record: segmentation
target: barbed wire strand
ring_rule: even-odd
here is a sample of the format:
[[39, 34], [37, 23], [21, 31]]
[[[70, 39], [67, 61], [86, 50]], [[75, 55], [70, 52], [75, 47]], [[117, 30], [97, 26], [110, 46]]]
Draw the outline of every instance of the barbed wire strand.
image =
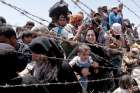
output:
[[26, 84], [12, 85], [7, 85], [9, 84], [4, 85], [0, 85], [0, 88], [8, 88], [21, 87], [28, 87], [32, 86], [30, 87], [36, 86], [34, 87], [43, 86], [56, 85], [68, 85], [81, 83], [86, 82], [87, 83], [98, 82], [110, 80], [117, 80], [121, 78], [119, 77], [117, 78], [109, 78], [101, 79], [93, 80], [81, 81], [67, 82], [62, 83], [64, 82], [51, 83], [47, 83], [37, 84]]
[[[72, 59], [59, 58], [55, 57], [50, 57], [43, 55], [45, 57], [49, 59], [63, 60], [64, 62], [67, 61], [71, 61]], [[110, 67], [106, 66], [108, 67], [102, 66], [98, 66], [98, 68], [107, 69], [123, 69], [120, 67]], [[22, 54], [26, 56], [32, 56], [33, 54], [26, 53], [15, 51], [13, 52], [17, 53]], [[0, 49], [0, 50], [9, 51], [9, 49]], [[107, 60], [102, 57], [101, 58], [103, 59], [107, 61], [109, 60]], [[134, 69], [132, 68], [126, 68], [129, 69]], [[77, 61], [76, 59], [75, 61]], [[74, 61], [74, 60], [73, 59], [73, 61]]]
[[[130, 0], [137, 6], [140, 10], [140, 7], [138, 3], [134, 0]], [[136, 27], [138, 28], [140, 25], [139, 23]]]
[[137, 6], [140, 10], [140, 7], [138, 3], [134, 0], [130, 0]]
[[[136, 13], [134, 13], [136, 12], [129, 8], [129, 7], [119, 0], [117, 0], [118, 2], [123, 4], [124, 7], [132, 13], [140, 20], [140, 16]], [[139, 27], [140, 25], [140, 24], [137, 26], [135, 27]]]
[[[56, 85], [69, 85], [81, 83], [91, 83], [104, 81], [111, 80], [118, 80], [122, 77], [118, 77], [114, 78], [108, 78], [93, 80], [79, 81], [68, 82], [64, 82], [50, 83], [40, 83], [30, 84], [26, 84], [12, 85], [7, 85], [9, 84], [4, 85], [0, 85], [0, 88], [8, 88], [21, 87], [34, 87], [43, 86]], [[132, 76], [132, 78], [138, 78], [140, 75], [134, 75], [136, 76]]]
[[[61, 39], [63, 41], [65, 41], [71, 43], [77, 43], [78, 45], [81, 44], [85, 44], [95, 46], [100, 46], [101, 47], [100, 45], [96, 44], [92, 45], [94, 44], [84, 43], [74, 41], [70, 41], [57, 37], [54, 38]], [[62, 58], [50, 57], [49, 58], [56, 59], [65, 60]], [[100, 68], [107, 68], [111, 69], [112, 67], [106, 67], [100, 66]], [[64, 59], [67, 60], [73, 60], [71, 59]], [[119, 69], [117, 68], [113, 68], [114, 69]], [[74, 2], [75, 4], [75, 1], [73, 0]], [[103, 47], [105, 47], [105, 46], [101, 46]], [[102, 59], [104, 59], [103, 57]], [[1, 1], [3, 0], [0, 0]], [[5, 2], [4, 1], [4, 3], [5, 3]], [[77, 5], [77, 4], [76, 3], [76, 5]], [[24, 13], [23, 12], [23, 14], [24, 14]], [[50, 37], [50, 36], [49, 35], [49, 37]], [[52, 39], [52, 36], [51, 37]], [[120, 66], [119, 68], [120, 69]], [[131, 68], [130, 67], [130, 69], [131, 69]]]
[[88, 13], [82, 8], [81, 7], [81, 6], [77, 4], [79, 3], [73, 0], [70, 0], [82, 11], [89, 17], [90, 17], [89, 13]]
[[21, 9], [13, 5], [6, 2], [2, 0], [0, 0], [1, 3], [10, 7], [11, 8], [12, 8], [20, 13], [33, 21], [38, 23], [42, 25], [45, 25], [43, 23], [33, 18], [26, 14], [30, 14], [30, 15], [32, 14], [26, 11], [23, 11], [23, 9]]
[[[0, 86], [0, 87], [2, 87], [2, 88], [8, 88], [8, 87], [28, 87], [28, 86], [61, 85], [63, 84], [63, 85], [68, 85], [68, 84], [75, 84], [75, 83], [79, 83], [79, 82], [99, 82], [99, 81], [110, 80], [110, 79], [119, 79], [119, 78], [106, 78], [106, 79], [99, 79], [99, 80], [90, 80], [90, 81], [65, 82], [65, 83], [29, 84], [30, 85], [22, 84], [22, 85], [5, 85], [5, 86]], [[114, 67], [103, 67], [103, 66], [98, 66], [102, 68], [109, 68], [109, 69], [112, 69], [113, 68], [113, 69], [118, 69], [118, 68], [114, 68]], [[27, 15], [25, 15], [25, 13], [29, 13], [25, 11], [25, 12], [22, 12], [17, 9], [16, 10], [22, 13], [20, 13], [28, 17]], [[61, 60], [64, 60], [64, 58], [48, 57], [48, 58], [52, 58], [52, 59], [61, 59]], [[35, 21], [35, 20], [29, 17], [31, 19]], [[71, 59], [67, 59], [67, 60], [71, 60]], [[26, 55], [29, 55], [29, 54], [26, 54]], [[0, 0], [1, 2], [2, 0]], [[39, 24], [40, 22], [38, 22]], [[121, 68], [119, 67], [119, 69]], [[42, 19], [41, 20], [43, 21]], [[77, 4], [76, 5], [77, 5]], [[128, 8], [129, 9], [129, 8]], [[84, 43], [85, 44], [85, 43]], [[17, 51], [16, 51], [17, 52]], [[18, 52], [19, 53], [19, 52]], [[47, 56], [46, 56], [47, 57]], [[66, 59], [65, 60], [66, 60]], [[131, 68], [132, 69], [132, 68]]]
[[81, 4], [85, 7], [91, 11], [93, 11], [93, 10], [80, 0], [78, 1], [77, 2]]

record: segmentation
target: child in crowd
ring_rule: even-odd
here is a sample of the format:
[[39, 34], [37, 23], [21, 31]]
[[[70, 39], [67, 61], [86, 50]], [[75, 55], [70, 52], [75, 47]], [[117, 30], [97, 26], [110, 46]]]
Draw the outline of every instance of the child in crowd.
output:
[[[83, 44], [84, 45], [80, 45], [78, 51], [78, 56], [76, 56], [69, 62], [71, 63], [69, 63], [75, 72], [79, 81], [83, 81], [81, 83], [81, 85], [84, 91], [88, 89], [87, 88], [88, 83], [86, 81], [88, 80], [88, 77], [90, 74], [89, 68], [91, 67], [95, 68], [98, 67], [98, 63], [97, 63], [93, 61], [91, 56], [90, 55], [90, 49], [87, 45]], [[85, 82], [83, 82], [84, 80]]]
[[90, 76], [89, 68], [82, 68], [81, 70], [81, 74], [79, 78], [80, 84], [81, 84], [83, 93], [87, 93], [88, 83], [87, 81], [89, 80], [89, 74]]

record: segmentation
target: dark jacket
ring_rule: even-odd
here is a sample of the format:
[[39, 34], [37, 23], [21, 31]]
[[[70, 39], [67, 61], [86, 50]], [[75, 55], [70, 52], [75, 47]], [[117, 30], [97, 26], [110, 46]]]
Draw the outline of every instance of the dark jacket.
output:
[[16, 47], [17, 48], [15, 48], [18, 53], [17, 57], [18, 57], [17, 67], [15, 68], [17, 68], [17, 72], [19, 72], [23, 70], [24, 70], [25, 66], [26, 68], [27, 63], [31, 62], [32, 56], [31, 55], [31, 51], [28, 45], [25, 44], [20, 42], [17, 42]]
[[[0, 81], [0, 85], [11, 84], [11, 80], [16, 77], [17, 77], [16, 69], [17, 65], [17, 55], [14, 48], [10, 45], [2, 43], [0, 43], [0, 62], [1, 60], [0, 65], [0, 74], [1, 72]], [[15, 83], [17, 83], [16, 81]]]
[[[50, 39], [46, 37], [42, 36], [43, 37], [38, 37], [32, 41], [30, 47], [32, 51], [38, 54], [42, 54], [48, 56], [48, 59], [47, 62], [42, 62], [41, 64], [37, 64], [34, 69], [35, 71], [36, 69], [37, 74], [34, 76], [32, 76], [36, 78], [34, 79], [37, 79], [37, 82], [42, 83], [56, 83], [60, 82], [63, 83], [68, 82], [72, 82], [77, 81], [77, 79], [74, 73], [68, 63], [64, 62], [63, 59], [64, 57], [56, 43], [54, 42]], [[81, 88], [79, 83], [75, 84], [65, 84], [55, 85], [55, 84], [47, 86], [49, 93], [77, 93], [81, 91]], [[50, 58], [49, 57], [51, 57], [62, 58], [60, 59]], [[37, 69], [36, 67], [37, 65]], [[36, 91], [34, 92], [36, 93]], [[42, 93], [44, 93], [43, 91]], [[41, 69], [38, 69], [39, 68]]]

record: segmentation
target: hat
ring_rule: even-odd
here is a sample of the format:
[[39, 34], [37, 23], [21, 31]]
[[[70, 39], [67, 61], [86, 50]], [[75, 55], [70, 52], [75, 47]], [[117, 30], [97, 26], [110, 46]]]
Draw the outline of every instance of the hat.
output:
[[29, 45], [32, 52], [34, 52], [38, 54], [43, 54], [47, 55], [47, 53], [52, 45], [51, 46], [50, 39], [48, 39], [48, 38], [44, 36], [39, 36], [41, 37], [38, 37], [32, 40], [31, 44]]
[[48, 38], [44, 36], [40, 36], [32, 40], [31, 44], [29, 46], [32, 52], [39, 54], [41, 54], [45, 55], [49, 57], [53, 57], [62, 58], [64, 57], [62, 52], [61, 48], [60, 48], [55, 44], [57, 43]]
[[68, 40], [71, 39], [75, 38], [74, 37], [74, 35], [72, 34], [68, 34]]
[[131, 51], [133, 51], [137, 53], [139, 52], [139, 49], [137, 48], [131, 48]]
[[111, 28], [115, 33], [117, 35], [122, 35], [122, 28], [121, 24], [117, 23], [114, 23]]

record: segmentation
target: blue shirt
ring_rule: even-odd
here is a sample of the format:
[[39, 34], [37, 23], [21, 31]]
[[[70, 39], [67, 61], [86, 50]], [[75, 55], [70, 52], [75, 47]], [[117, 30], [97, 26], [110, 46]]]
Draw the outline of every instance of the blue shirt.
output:
[[109, 23], [110, 27], [115, 23], [123, 24], [122, 23], [122, 16], [113, 12], [112, 11], [109, 15]]

